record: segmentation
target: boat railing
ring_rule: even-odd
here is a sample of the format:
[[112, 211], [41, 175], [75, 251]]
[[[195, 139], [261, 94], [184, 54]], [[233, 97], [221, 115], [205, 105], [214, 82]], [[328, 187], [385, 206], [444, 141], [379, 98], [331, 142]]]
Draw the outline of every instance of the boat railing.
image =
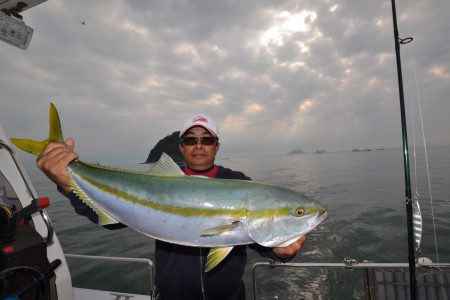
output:
[[[408, 275], [409, 263], [379, 263], [364, 261], [359, 263], [354, 259], [348, 258], [344, 258], [343, 262], [339, 263], [280, 263], [273, 260], [266, 262], [258, 262], [252, 265], [252, 279], [254, 300], [256, 300], [258, 293], [256, 275], [257, 269], [294, 268], [300, 269], [307, 268], [318, 268], [322, 269], [331, 268], [343, 269], [347, 271], [362, 269], [364, 272], [364, 279], [365, 299], [409, 299], [409, 290], [404, 290], [405, 286], [409, 286]], [[416, 274], [418, 278], [418, 289], [420, 294], [427, 295], [436, 295], [441, 293], [445, 293], [442, 299], [449, 299], [450, 289], [450, 263], [434, 263], [425, 258], [420, 258], [415, 267], [420, 271]], [[440, 297], [430, 296], [420, 299], [441, 299]], [[399, 296], [402, 292], [404, 292], [405, 297]]]
[[142, 258], [119, 257], [103, 256], [86, 255], [72, 254], [65, 254], [66, 259], [67, 258], [76, 259], [99, 260], [107, 261], [124, 262], [142, 263], [147, 265], [149, 269], [150, 294], [151, 296], [154, 289], [155, 282], [154, 284], [154, 276], [155, 272], [154, 268], [154, 264], [150, 259]]

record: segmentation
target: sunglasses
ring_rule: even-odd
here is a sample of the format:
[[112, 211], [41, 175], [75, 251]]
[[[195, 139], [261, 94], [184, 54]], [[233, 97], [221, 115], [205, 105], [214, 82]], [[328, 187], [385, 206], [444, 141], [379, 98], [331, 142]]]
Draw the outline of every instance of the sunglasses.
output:
[[202, 145], [209, 146], [213, 145], [217, 142], [217, 138], [213, 137], [183, 137], [182, 140], [183, 145], [192, 146], [196, 145], [199, 141]]

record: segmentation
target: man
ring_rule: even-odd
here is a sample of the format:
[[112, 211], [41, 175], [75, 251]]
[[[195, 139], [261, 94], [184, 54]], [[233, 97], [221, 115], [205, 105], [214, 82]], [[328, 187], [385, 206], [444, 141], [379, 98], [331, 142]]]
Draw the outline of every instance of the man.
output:
[[[209, 249], [184, 246], [155, 240], [156, 289], [160, 300], [172, 300], [181, 299], [185, 300], [210, 299], [245, 299], [245, 287], [242, 280], [246, 262], [246, 246], [236, 246], [223, 262], [208, 273], [204, 271]], [[242, 173], [214, 164], [216, 155], [220, 148], [218, 129], [214, 120], [203, 114], [197, 114], [185, 122], [180, 132], [180, 143], [179, 148], [186, 162], [183, 172], [187, 175], [201, 175], [213, 178], [251, 180]], [[85, 216], [97, 224], [98, 216], [73, 193], [68, 181], [67, 164], [79, 157], [74, 151], [74, 141], [70, 139], [62, 143], [52, 143], [47, 146], [37, 160], [37, 166], [53, 181], [58, 185], [58, 189], [70, 200], [77, 213]], [[264, 256], [283, 261], [291, 258], [297, 253], [307, 238], [303, 237], [287, 247], [267, 248], [255, 244], [248, 246]], [[104, 226], [109, 229], [114, 229], [124, 227], [123, 223]]]

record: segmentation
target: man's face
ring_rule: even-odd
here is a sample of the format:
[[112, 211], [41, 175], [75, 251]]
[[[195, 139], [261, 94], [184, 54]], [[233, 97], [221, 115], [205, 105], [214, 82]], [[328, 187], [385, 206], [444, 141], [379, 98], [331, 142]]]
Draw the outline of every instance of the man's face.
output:
[[[189, 168], [200, 171], [205, 170], [209, 168], [214, 164], [215, 156], [218, 151], [220, 147], [220, 143], [215, 143], [212, 145], [205, 145], [198, 141], [193, 145], [186, 145], [182, 143], [179, 146], [180, 150], [183, 155], [186, 162]], [[191, 128], [185, 133], [183, 137], [195, 137], [199, 138], [208, 137], [213, 137], [206, 129], [200, 126], [196, 126]]]

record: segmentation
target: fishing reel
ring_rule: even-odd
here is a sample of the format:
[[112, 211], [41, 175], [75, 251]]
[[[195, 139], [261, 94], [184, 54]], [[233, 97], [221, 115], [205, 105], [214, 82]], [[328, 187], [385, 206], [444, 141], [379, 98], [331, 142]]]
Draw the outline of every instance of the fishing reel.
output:
[[46, 197], [41, 197], [43, 198], [33, 199], [29, 205], [17, 212], [15, 212], [15, 207], [10, 207], [4, 204], [0, 204], [0, 245], [14, 241], [14, 238], [17, 227], [18, 228], [31, 219], [31, 215], [49, 206], [50, 200]]
[[12, 221], [14, 212], [13, 208], [7, 206], [2, 204], [0, 204], [0, 244], [2, 244], [5, 242], [11, 241], [13, 238], [13, 234], [15, 227], [16, 226], [12, 226]]

